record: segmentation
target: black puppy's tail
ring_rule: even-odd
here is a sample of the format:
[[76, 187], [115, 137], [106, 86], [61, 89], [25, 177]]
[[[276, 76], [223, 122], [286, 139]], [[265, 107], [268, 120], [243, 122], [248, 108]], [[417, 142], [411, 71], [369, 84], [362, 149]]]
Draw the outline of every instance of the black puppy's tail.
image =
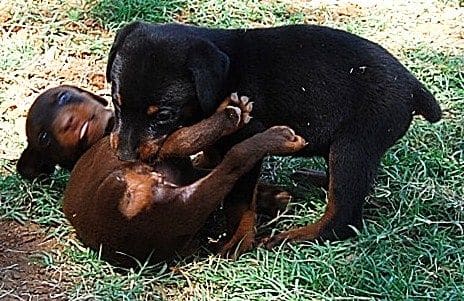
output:
[[415, 114], [421, 115], [428, 121], [433, 123], [439, 121], [441, 118], [442, 112], [440, 107], [438, 103], [434, 97], [426, 88], [420, 85], [414, 89], [412, 97], [413, 99], [413, 107]]

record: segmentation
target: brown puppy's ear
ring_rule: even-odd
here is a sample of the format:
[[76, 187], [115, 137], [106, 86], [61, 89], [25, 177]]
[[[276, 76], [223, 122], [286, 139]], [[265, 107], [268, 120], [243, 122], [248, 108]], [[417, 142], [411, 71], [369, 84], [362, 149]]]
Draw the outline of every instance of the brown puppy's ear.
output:
[[82, 89], [78, 87], [73, 87], [79, 91], [79, 92], [84, 93], [100, 103], [104, 106], [108, 106], [108, 101], [104, 98], [100, 96], [90, 92]]
[[134, 30], [138, 27], [142, 26], [145, 23], [138, 21], [136, 21], [125, 26], [118, 31], [109, 53], [106, 71], [106, 77], [108, 82], [111, 82], [112, 78], [111, 77], [111, 71], [114, 60], [119, 49], [124, 42], [127, 36]]
[[40, 176], [50, 175], [55, 169], [55, 164], [49, 160], [45, 159], [40, 153], [32, 149], [29, 145], [23, 152], [20, 157], [17, 163], [17, 170], [20, 175], [28, 180], [32, 180]]
[[221, 92], [229, 70], [229, 57], [223, 52], [219, 50], [216, 46], [209, 42], [205, 41], [200, 41], [191, 47], [189, 51], [188, 66], [193, 75], [196, 87], [196, 94], [203, 112], [208, 115], [215, 111], [218, 105], [218, 100], [222, 97]]

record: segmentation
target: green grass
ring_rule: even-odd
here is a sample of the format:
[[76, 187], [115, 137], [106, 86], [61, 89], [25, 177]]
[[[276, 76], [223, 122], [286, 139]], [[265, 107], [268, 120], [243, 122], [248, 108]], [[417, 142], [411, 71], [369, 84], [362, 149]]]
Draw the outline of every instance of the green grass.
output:
[[[49, 270], [60, 273], [72, 283], [69, 299], [128, 300], [306, 300], [310, 299], [403, 300], [463, 300], [464, 293], [464, 59], [454, 47], [435, 49], [425, 43], [410, 45], [392, 45], [387, 38], [381, 42], [388, 49], [392, 49], [402, 62], [434, 93], [444, 109], [444, 119], [433, 126], [417, 116], [408, 132], [384, 157], [375, 186], [365, 202], [365, 226], [357, 237], [346, 241], [321, 244], [305, 243], [285, 245], [269, 251], [259, 248], [233, 261], [213, 256], [180, 260], [172, 267], [161, 264], [122, 272], [100, 260], [98, 253], [90, 251], [80, 244], [61, 212], [61, 197], [68, 175], [64, 172], [56, 172], [49, 183], [27, 183], [14, 173], [14, 158], [20, 151], [20, 132], [2, 133], [0, 169], [0, 218], [26, 222], [30, 221], [40, 224], [62, 243], [63, 248], [43, 255], [42, 260]], [[17, 4], [22, 8], [8, 24], [34, 24], [39, 28], [33, 38], [39, 42], [37, 47], [12, 33], [2, 38], [9, 43], [0, 45], [0, 71], [11, 76], [0, 86], [0, 109], [10, 98], [14, 86], [30, 76], [33, 80], [38, 76], [22, 70], [32, 61], [54, 47], [58, 47], [58, 55], [51, 60], [80, 58], [82, 63], [95, 60], [102, 69], [115, 29], [137, 18], [156, 22], [177, 21], [222, 28], [288, 24], [299, 22], [318, 22], [346, 29], [370, 38], [391, 28], [390, 21], [383, 13], [369, 11], [368, 16], [354, 17], [338, 20], [331, 18], [334, 9], [327, 7], [294, 9], [300, 4], [280, 1], [220, 1], [216, 0], [168, 1], [92, 1], [85, 6], [57, 5], [48, 22], [39, 18], [41, 9], [28, 0]], [[296, 188], [289, 177], [293, 170], [303, 167], [323, 168], [323, 161], [274, 157], [266, 160], [263, 172], [263, 180], [285, 185], [299, 196], [277, 222], [259, 231], [279, 231], [316, 220], [324, 210], [325, 191], [312, 188]], [[63, 25], [85, 22], [90, 19], [97, 21], [111, 33], [83, 28], [76, 31], [68, 30]], [[15, 122], [16, 116], [12, 110], [2, 112], [1, 121], [9, 126]], [[86, 86], [89, 82], [79, 75], [63, 80]], [[45, 85], [34, 81], [35, 95]], [[456, 5], [457, 1], [447, 1], [439, 5]], [[398, 34], [405, 33], [399, 27]]]
[[90, 15], [100, 22], [106, 27], [110, 29], [118, 28], [127, 23], [137, 20], [142, 20], [159, 23], [164, 22], [169, 22], [174, 20], [174, 16], [178, 15], [182, 10], [187, 1], [177, 0], [151, 0], [147, 1], [143, 0], [118, 0], [114, 1], [110, 0], [102, 0], [100, 1], [96, 1], [96, 5], [93, 6], [90, 12]]

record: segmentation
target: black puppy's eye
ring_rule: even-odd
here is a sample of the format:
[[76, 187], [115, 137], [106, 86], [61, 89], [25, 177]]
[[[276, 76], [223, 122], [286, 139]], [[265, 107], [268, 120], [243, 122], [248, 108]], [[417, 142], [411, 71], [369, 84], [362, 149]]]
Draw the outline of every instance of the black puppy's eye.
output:
[[58, 100], [58, 105], [64, 105], [68, 104], [71, 100], [71, 93], [67, 91], [64, 91], [59, 93], [57, 98]]
[[44, 147], [46, 147], [50, 145], [50, 134], [44, 131], [40, 133], [38, 137], [38, 142], [39, 146]]
[[157, 118], [158, 123], [165, 123], [171, 119], [172, 115], [173, 114], [169, 111], [160, 111], [156, 116], [156, 120]]

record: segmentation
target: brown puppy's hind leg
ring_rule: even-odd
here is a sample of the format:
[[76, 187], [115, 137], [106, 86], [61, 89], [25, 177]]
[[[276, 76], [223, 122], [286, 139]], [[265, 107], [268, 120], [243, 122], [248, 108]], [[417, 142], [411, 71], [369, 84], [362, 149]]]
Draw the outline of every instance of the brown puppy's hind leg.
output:
[[[188, 233], [193, 234], [197, 232], [204, 223], [207, 218], [230, 191], [240, 177], [251, 169], [264, 156], [268, 154], [286, 154], [298, 151], [305, 146], [305, 142], [303, 138], [296, 136], [292, 130], [287, 127], [273, 127], [262, 133], [256, 135], [234, 146], [225, 156], [223, 160], [210, 174], [190, 185], [184, 187], [174, 188], [170, 188], [169, 196], [172, 196], [168, 200], [159, 202], [158, 205], [166, 205], [163, 209], [166, 215], [172, 216], [170, 218], [176, 219], [180, 216], [186, 216], [185, 220], [178, 220], [172, 225], [177, 233]], [[153, 206], [158, 204], [154, 203]]]
[[[249, 186], [251, 185], [256, 186], [254, 182], [245, 182], [251, 179], [257, 179], [260, 169], [261, 164], [256, 164], [252, 170], [247, 175], [253, 174], [257, 177], [243, 177], [236, 183], [235, 187], [237, 187], [241, 190], [235, 192], [233, 196], [235, 199], [239, 196], [244, 199], [236, 200], [227, 200], [224, 205], [226, 215], [230, 214], [227, 219], [228, 227], [233, 234], [231, 238], [224, 246], [221, 251], [221, 254], [226, 256], [231, 255], [235, 258], [242, 253], [251, 249], [253, 246], [255, 238], [256, 202], [256, 192], [255, 188]], [[290, 138], [296, 134], [291, 130], [284, 131], [288, 127], [274, 127], [265, 131], [283, 131], [282, 135], [286, 135], [289, 140]], [[247, 191], [252, 191], [253, 195], [248, 196]], [[262, 146], [267, 145], [264, 140]], [[252, 200], [249, 202], [245, 202], [242, 200]]]

